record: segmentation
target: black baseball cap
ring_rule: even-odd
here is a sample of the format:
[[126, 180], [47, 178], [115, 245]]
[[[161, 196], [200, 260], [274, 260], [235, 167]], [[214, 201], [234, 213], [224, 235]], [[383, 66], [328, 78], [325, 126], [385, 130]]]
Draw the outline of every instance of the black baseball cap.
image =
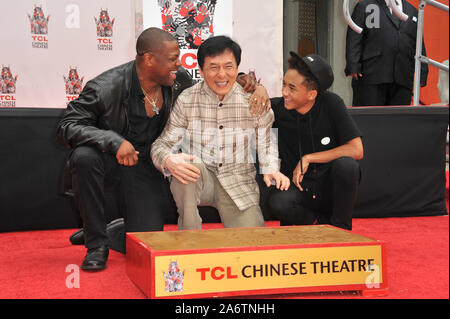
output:
[[326, 90], [331, 87], [334, 81], [334, 76], [333, 71], [329, 63], [325, 59], [320, 56], [316, 54], [311, 54], [303, 58], [296, 53], [291, 50], [290, 55], [293, 57], [304, 63], [311, 73], [316, 79], [319, 85], [319, 91], [321, 92]]

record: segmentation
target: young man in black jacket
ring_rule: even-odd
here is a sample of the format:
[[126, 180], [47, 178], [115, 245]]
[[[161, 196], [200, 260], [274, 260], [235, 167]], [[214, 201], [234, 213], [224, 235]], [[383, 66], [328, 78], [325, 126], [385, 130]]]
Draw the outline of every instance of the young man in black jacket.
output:
[[[150, 148], [165, 126], [175, 99], [182, 90], [193, 85], [192, 78], [180, 66], [180, 51], [177, 40], [169, 33], [156, 28], [149, 28], [139, 36], [136, 46], [137, 55], [135, 60], [106, 71], [88, 82], [77, 99], [70, 102], [58, 126], [57, 136], [61, 144], [71, 149], [69, 164], [72, 186], [76, 204], [83, 220], [84, 243], [88, 250], [81, 269], [94, 271], [105, 269], [109, 251], [108, 238], [104, 213], [105, 189], [108, 185], [119, 182], [120, 195], [123, 199], [122, 211], [126, 232], [155, 231], [163, 230], [164, 218], [163, 186], [166, 182], [163, 176], [154, 166], [150, 157]], [[241, 85], [250, 82], [245, 74]], [[264, 97], [258, 92], [257, 100], [263, 101]], [[254, 85], [245, 86], [248, 90], [254, 89]]]
[[272, 214], [280, 220], [282, 225], [330, 224], [345, 229], [352, 229], [352, 217], [360, 176], [360, 170], [357, 161], [363, 157], [363, 147], [360, 132], [347, 110], [341, 98], [335, 94], [327, 91], [334, 79], [331, 67], [324, 59], [317, 55], [312, 55], [302, 58], [291, 51], [288, 70], [284, 77], [282, 93], [283, 97], [272, 99], [272, 108], [275, 114], [275, 120], [273, 127], [278, 129], [279, 155], [281, 159], [281, 172], [291, 178], [293, 182], [287, 192], [274, 189], [268, 194], [268, 204]]

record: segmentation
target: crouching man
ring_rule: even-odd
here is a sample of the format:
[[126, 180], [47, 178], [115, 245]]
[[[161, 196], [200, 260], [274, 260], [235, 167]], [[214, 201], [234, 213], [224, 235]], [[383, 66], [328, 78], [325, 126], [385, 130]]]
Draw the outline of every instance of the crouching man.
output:
[[281, 225], [293, 225], [328, 224], [348, 230], [352, 230], [352, 217], [360, 179], [360, 169], [357, 161], [363, 158], [363, 147], [360, 130], [348, 112], [341, 98], [327, 89], [332, 85], [334, 78], [331, 66], [320, 56], [312, 55], [302, 58], [291, 51], [288, 69], [284, 77], [282, 93], [282, 98], [272, 99], [272, 106], [275, 117], [274, 127], [278, 129], [279, 150], [281, 161], [281, 172], [292, 178], [293, 184], [286, 193], [271, 189], [267, 200], [273, 216], [280, 220]]
[[[223, 36], [208, 38], [199, 48], [197, 54], [201, 74], [203, 81], [186, 90], [179, 96], [165, 128], [161, 135], [152, 145], [151, 156], [156, 167], [167, 176], [171, 174], [171, 190], [179, 212], [178, 229], [201, 229], [202, 222], [197, 206], [212, 206], [218, 209], [224, 227], [260, 227], [266, 225], [259, 205], [259, 189], [255, 180], [256, 170], [251, 150], [252, 140], [258, 154], [260, 169], [264, 176], [265, 183], [269, 187], [274, 183], [279, 190], [288, 190], [290, 183], [289, 179], [279, 172], [278, 150], [271, 129], [274, 118], [273, 112], [269, 111], [259, 117], [251, 114], [248, 105], [249, 96], [236, 81], [241, 57], [241, 47], [230, 38]], [[179, 153], [180, 146], [184, 151]]]

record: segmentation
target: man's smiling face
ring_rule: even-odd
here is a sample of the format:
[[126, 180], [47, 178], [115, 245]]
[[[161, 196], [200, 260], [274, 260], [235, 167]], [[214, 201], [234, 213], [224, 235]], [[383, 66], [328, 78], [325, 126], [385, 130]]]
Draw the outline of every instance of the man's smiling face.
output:
[[201, 74], [209, 88], [218, 95], [220, 101], [231, 90], [237, 78], [238, 72], [238, 68], [235, 56], [231, 50], [227, 49], [225, 51], [219, 54], [205, 57], [205, 61], [202, 69], [200, 69]]

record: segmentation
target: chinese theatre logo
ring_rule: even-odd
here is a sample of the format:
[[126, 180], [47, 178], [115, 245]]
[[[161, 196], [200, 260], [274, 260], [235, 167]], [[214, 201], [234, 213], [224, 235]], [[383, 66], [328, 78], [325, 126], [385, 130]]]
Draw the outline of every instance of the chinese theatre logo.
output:
[[64, 76], [63, 76], [65, 84], [66, 97], [66, 101], [67, 103], [77, 98], [80, 93], [81, 94], [84, 77], [79, 78], [78, 72], [76, 67], [71, 67], [69, 68], [69, 72], [68, 77]]
[[177, 40], [180, 46], [181, 56], [181, 62], [183, 66], [191, 75], [194, 80], [199, 80], [201, 79], [197, 61], [197, 48], [207, 39], [214, 36], [214, 13], [216, 6], [217, 0], [158, 0], [159, 6], [161, 10], [162, 28], [173, 35]]
[[43, 48], [48, 49], [48, 41], [47, 37], [48, 31], [48, 24], [50, 16], [45, 17], [42, 7], [35, 5], [32, 16], [28, 15], [29, 20], [30, 24], [32, 43], [32, 48]]
[[167, 273], [163, 272], [163, 274], [165, 281], [165, 291], [168, 292], [182, 292], [183, 290], [184, 272], [185, 271], [181, 272], [177, 261], [173, 262], [170, 262], [169, 266], [168, 271]]
[[173, 0], [169, 1], [165, 0], [159, 0], [160, 7], [162, 15], [162, 28], [172, 34], [178, 41], [181, 49], [197, 49], [202, 43], [206, 39], [214, 35], [213, 18], [217, 0], [193, 0], [185, 1]]
[[13, 76], [9, 65], [7, 66], [2, 65], [1, 74], [0, 84], [1, 88], [0, 101], [0, 107], [15, 107], [16, 105], [15, 92], [16, 94], [16, 83], [18, 75]]
[[181, 61], [185, 69], [190, 73], [194, 80], [200, 80], [200, 75], [197, 60], [197, 49], [204, 41], [210, 37], [214, 36], [214, 26], [213, 19], [217, 0], [158, 0], [162, 18], [162, 28], [172, 34], [177, 40], [179, 44], [181, 53]]
[[104, 10], [100, 8], [100, 14], [98, 19], [94, 17], [97, 28], [97, 44], [98, 50], [105, 51], [113, 51], [113, 43], [112, 39], [113, 33], [113, 26], [116, 18], [111, 19], [108, 12], [108, 9]]

